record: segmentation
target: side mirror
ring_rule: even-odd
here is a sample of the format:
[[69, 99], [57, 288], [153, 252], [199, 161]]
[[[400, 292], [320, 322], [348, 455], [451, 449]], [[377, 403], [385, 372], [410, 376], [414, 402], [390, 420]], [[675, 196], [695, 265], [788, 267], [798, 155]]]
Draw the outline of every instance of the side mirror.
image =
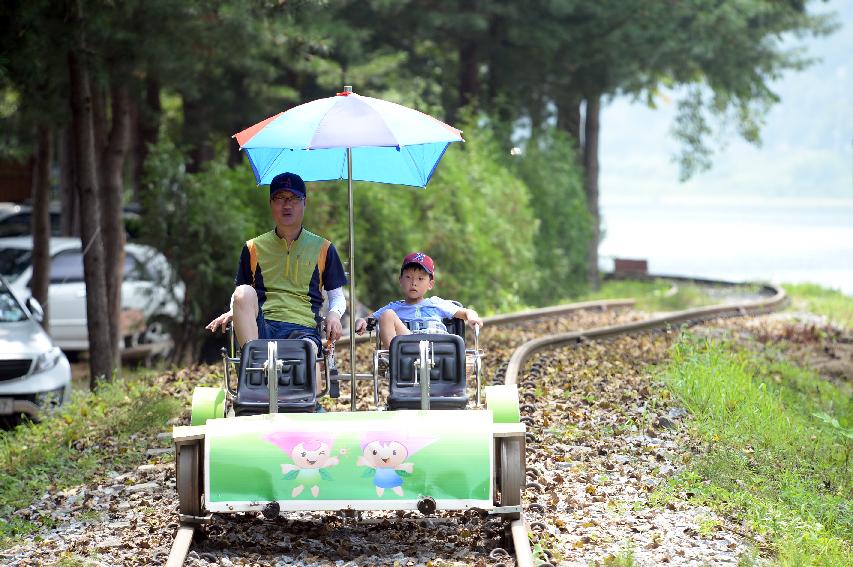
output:
[[44, 311], [39, 301], [33, 297], [29, 297], [26, 301], [26, 306], [36, 321], [42, 323], [44, 319]]

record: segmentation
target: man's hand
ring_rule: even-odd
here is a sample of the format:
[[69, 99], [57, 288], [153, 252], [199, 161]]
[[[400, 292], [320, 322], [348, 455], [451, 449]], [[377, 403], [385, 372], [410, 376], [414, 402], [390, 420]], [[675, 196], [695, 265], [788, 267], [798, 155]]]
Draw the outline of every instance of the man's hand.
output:
[[231, 321], [233, 316], [231, 310], [219, 316], [209, 323], [205, 328], [212, 332], [216, 332], [219, 327], [222, 327], [223, 333]]
[[355, 330], [358, 335], [362, 335], [366, 330], [367, 326], [367, 322], [365, 318], [360, 318], [356, 320], [355, 326]]
[[333, 342], [337, 341], [342, 336], [342, 326], [340, 320], [340, 316], [337, 312], [331, 311], [326, 315], [326, 326], [327, 340]]

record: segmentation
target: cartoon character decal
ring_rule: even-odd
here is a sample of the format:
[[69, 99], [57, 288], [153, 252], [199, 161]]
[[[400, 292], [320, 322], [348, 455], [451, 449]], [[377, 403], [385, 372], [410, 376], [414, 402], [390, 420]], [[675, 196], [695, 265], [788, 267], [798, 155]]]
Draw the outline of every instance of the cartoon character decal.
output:
[[294, 432], [275, 432], [264, 436], [264, 439], [274, 444], [290, 457], [294, 464], [282, 463], [281, 468], [285, 480], [297, 480], [291, 494], [294, 499], [301, 494], [306, 486], [310, 486], [310, 492], [313, 497], [318, 497], [320, 490], [320, 480], [331, 481], [332, 477], [326, 469], [339, 464], [339, 457], [331, 455], [332, 446], [334, 441], [334, 434], [322, 433]]
[[385, 490], [389, 488], [399, 496], [403, 496], [403, 477], [413, 474], [414, 464], [405, 460], [418, 451], [435, 441], [435, 437], [417, 437], [386, 431], [366, 432], [362, 437], [360, 443], [363, 454], [357, 458], [356, 466], [369, 467], [363, 476], [372, 476], [377, 496], [382, 496]]

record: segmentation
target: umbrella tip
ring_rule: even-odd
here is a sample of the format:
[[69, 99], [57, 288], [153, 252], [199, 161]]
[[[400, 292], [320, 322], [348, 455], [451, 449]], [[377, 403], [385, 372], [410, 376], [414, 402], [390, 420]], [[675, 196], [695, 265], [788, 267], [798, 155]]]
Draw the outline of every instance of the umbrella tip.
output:
[[337, 96], [347, 96], [351, 94], [353, 94], [352, 87], [352, 86], [348, 85], [344, 86], [344, 90], [341, 92], [337, 93]]

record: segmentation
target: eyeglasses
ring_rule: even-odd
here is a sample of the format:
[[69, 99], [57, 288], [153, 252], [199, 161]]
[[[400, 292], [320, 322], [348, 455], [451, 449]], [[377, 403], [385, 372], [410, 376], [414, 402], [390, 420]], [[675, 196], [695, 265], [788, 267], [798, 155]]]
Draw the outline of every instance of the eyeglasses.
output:
[[304, 200], [304, 198], [302, 197], [295, 196], [291, 194], [289, 195], [280, 194], [273, 197], [271, 200], [279, 204], [284, 204], [286, 205], [295, 204]]

